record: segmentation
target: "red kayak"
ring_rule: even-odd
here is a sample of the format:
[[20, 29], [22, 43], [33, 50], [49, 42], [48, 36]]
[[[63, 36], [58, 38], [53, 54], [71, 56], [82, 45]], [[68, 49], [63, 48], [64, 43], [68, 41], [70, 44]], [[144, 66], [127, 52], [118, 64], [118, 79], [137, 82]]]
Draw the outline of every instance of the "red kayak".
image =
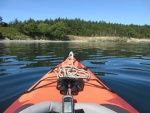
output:
[[47, 112], [54, 113], [117, 113], [137, 113], [139, 112], [135, 109], [128, 103], [120, 97], [115, 93], [108, 87], [95, 75], [87, 68], [84, 65], [77, 61], [73, 54], [73, 52], [70, 52], [69, 56], [61, 63], [54, 68], [52, 69], [46, 74], [22, 95], [9, 107], [6, 109], [4, 113], [49, 113]]

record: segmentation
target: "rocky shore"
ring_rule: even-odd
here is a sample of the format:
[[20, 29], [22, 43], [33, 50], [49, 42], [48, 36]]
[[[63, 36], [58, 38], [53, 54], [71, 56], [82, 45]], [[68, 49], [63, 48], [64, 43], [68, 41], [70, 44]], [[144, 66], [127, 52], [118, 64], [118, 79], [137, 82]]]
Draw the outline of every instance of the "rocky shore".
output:
[[69, 36], [69, 40], [76, 40], [81, 41], [96, 42], [100, 42], [98, 41], [103, 42], [150, 42], [150, 38], [148, 39], [149, 38], [145, 39], [147, 38], [143, 39], [145, 38], [137, 39], [139, 38], [134, 38], [120, 37], [107, 37], [109, 36], [103, 37], [91, 37], [77, 36], [73, 36], [69, 35], [68, 38]]
[[35, 42], [44, 42], [42, 43], [51, 42], [150, 42], [150, 39], [141, 39], [135, 38], [119, 37], [94, 37], [78, 36], [68, 35], [68, 40], [63, 41], [61, 40], [34, 40], [30, 39], [24, 40], [11, 40], [7, 38], [5, 39], [1, 39], [0, 42], [1, 43], [17, 42], [22, 42], [26, 43], [26, 42], [30, 43]]

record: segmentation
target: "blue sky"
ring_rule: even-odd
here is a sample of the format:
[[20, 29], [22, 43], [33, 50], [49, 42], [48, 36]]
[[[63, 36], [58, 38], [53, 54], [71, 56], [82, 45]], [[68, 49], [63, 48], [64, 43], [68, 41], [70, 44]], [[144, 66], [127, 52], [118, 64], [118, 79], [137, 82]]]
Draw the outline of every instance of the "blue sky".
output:
[[70, 19], [79, 18], [87, 21], [91, 20], [92, 21], [104, 21], [113, 23], [132, 24], [144, 25], [146, 24], [150, 25], [150, 0], [0, 0], [0, 15], [3, 19], [3, 21], [8, 22], [15, 20], [17, 17], [17, 19], [22, 21], [27, 20], [30, 18], [37, 20], [41, 20], [50, 19], [55, 19], [59, 17], [62, 18], [66, 18]]

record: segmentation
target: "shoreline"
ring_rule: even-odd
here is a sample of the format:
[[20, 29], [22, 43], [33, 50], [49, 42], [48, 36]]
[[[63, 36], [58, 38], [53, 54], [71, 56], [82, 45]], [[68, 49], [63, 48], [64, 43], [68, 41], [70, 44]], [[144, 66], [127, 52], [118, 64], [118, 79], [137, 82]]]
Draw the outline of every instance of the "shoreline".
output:
[[119, 37], [92, 37], [76, 36], [69, 36], [69, 40], [64, 40], [66, 41], [62, 40], [31, 40], [33, 39], [29, 40], [31, 39], [23, 40], [14, 40], [4, 39], [0, 39], [0, 43], [9, 43], [13, 42], [13, 43], [17, 42], [24, 43], [37, 43], [35, 42], [39, 43], [43, 43], [54, 42], [124, 42], [128, 43], [133, 42], [146, 42], [144, 43], [150, 42], [150, 39], [146, 39], [142, 38], [141, 39], [135, 38], [131, 38], [121, 37], [123, 38]]
[[142, 38], [142, 39], [135, 38], [131, 38], [126, 41], [128, 42], [150, 42], [150, 39], [146, 39]]
[[2, 39], [4, 40], [0, 40], [0, 43], [52, 43], [50, 42], [55, 43], [56, 43], [59, 42], [57, 43], [62, 42], [86, 42], [88, 41], [76, 40], [70, 40], [66, 41], [56, 40], [8, 40]]

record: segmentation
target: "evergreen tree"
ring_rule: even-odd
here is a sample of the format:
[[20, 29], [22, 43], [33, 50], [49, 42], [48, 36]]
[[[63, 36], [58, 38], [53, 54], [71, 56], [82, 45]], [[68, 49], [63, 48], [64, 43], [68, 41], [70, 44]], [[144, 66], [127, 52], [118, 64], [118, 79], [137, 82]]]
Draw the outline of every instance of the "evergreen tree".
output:
[[1, 24], [3, 20], [1, 16], [0, 17], [0, 22]]
[[[18, 21], [18, 19], [16, 19], [13, 21], [9, 23], [9, 27], [16, 29], [20, 32], [33, 38], [37, 36], [40, 38], [41, 36], [48, 37], [55, 37], [55, 39], [60, 39], [64, 40], [67, 35], [86, 36], [109, 36], [124, 37], [133, 38], [131, 37], [138, 38], [150, 38], [150, 25], [143, 25], [143, 26], [131, 24], [130, 25], [126, 25], [114, 23], [107, 23], [104, 21], [95, 22], [93, 21], [85, 21], [78, 18], [73, 19], [69, 19], [65, 18], [65, 19], [58, 17], [60, 18], [52, 19], [39, 20], [35, 21], [36, 20], [32, 19], [31, 18], [22, 22], [23, 21]], [[2, 17], [0, 17], [0, 23], [2, 23]]]

